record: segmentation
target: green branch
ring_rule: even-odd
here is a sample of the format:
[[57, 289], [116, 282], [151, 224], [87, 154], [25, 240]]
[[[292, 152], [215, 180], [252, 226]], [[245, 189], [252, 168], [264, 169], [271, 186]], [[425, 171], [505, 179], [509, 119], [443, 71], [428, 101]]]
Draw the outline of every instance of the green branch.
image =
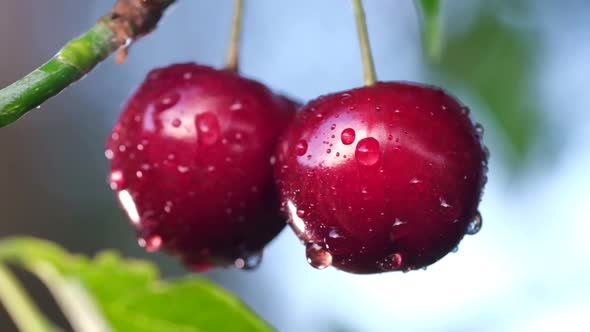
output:
[[154, 29], [166, 8], [176, 0], [118, 0], [110, 12], [98, 21], [94, 26], [77, 38], [70, 41], [55, 56], [42, 66], [16, 82], [0, 91], [0, 128], [10, 124], [84, 76], [95, 66], [117, 50], [122, 48], [121, 56], [125, 55], [130, 42], [136, 40]]

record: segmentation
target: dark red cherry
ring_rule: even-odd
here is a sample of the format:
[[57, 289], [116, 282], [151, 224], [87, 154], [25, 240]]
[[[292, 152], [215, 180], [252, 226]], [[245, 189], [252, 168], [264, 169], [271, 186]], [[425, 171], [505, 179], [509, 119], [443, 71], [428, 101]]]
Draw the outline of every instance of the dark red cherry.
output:
[[138, 233], [140, 245], [151, 251], [162, 248], [181, 257], [186, 264], [197, 270], [205, 270], [208, 266], [234, 264], [241, 268], [253, 267], [259, 260], [263, 247], [278, 234], [286, 223], [278, 211], [279, 205], [273, 182], [271, 159], [279, 135], [293, 116], [296, 104], [284, 97], [276, 95], [260, 83], [244, 78], [232, 72], [189, 63], [153, 70], [127, 103], [108, 141], [106, 155], [111, 161], [110, 183]]
[[355, 273], [372, 273], [396, 270], [404, 271], [425, 267], [435, 262], [455, 248], [466, 233], [476, 233], [482, 223], [477, 208], [486, 178], [487, 166], [487, 153], [480, 140], [482, 132], [470, 119], [468, 110], [456, 99], [437, 88], [410, 83], [387, 82], [320, 97], [304, 106], [282, 139], [277, 149], [275, 171], [284, 209], [288, 213], [290, 226], [307, 246], [307, 257], [311, 265], [320, 268], [332, 265], [339, 269]]

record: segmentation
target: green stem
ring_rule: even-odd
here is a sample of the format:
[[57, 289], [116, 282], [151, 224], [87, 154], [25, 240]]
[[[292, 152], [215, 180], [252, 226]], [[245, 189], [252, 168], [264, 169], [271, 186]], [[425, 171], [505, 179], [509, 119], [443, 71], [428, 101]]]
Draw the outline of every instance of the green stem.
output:
[[234, 0], [234, 11], [232, 21], [232, 26], [229, 44], [227, 49], [226, 62], [225, 69], [236, 72], [238, 71], [239, 63], [239, 45], [241, 34], [241, 30], [243, 11], [243, 0]]
[[376, 83], [376, 75], [374, 63], [368, 35], [365, 13], [363, 7], [362, 0], [353, 0], [353, 5], [358, 36], [362, 59], [364, 83], [367, 87]]
[[81, 78], [112, 53], [122, 47], [127, 48], [130, 42], [152, 31], [161, 17], [164, 10], [176, 0], [118, 0], [111, 11], [97, 22], [94, 26], [77, 38], [70, 41], [51, 59], [39, 68], [4, 89], [0, 90], [0, 128], [10, 124], [28, 112]]
[[30, 299], [20, 283], [4, 265], [0, 264], [0, 300], [4, 305], [7, 311], [21, 332], [52, 332], [56, 331], [52, 324], [44, 317]]

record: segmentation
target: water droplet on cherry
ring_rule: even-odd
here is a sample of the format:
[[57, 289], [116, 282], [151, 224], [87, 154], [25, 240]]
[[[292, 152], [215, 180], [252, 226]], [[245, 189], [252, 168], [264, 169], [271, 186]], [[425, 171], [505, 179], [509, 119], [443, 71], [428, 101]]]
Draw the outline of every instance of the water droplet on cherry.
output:
[[230, 110], [233, 111], [238, 111], [242, 109], [243, 108], [243, 104], [239, 101], [235, 101], [230, 107]]
[[331, 228], [328, 235], [331, 238], [335, 239], [339, 238], [343, 238], [345, 236], [342, 236], [336, 228]]
[[378, 267], [384, 271], [391, 271], [398, 270], [402, 265], [402, 255], [399, 253], [395, 253], [387, 257], [382, 261], [378, 263]]
[[180, 94], [175, 92], [166, 95], [158, 100], [154, 105], [156, 112], [160, 113], [161, 112], [165, 111], [173, 107], [177, 104], [180, 99]]
[[326, 249], [315, 243], [308, 243], [306, 246], [306, 254], [308, 263], [313, 267], [317, 269], [324, 269], [328, 267], [332, 264], [332, 256], [330, 252]]
[[220, 129], [217, 117], [212, 113], [206, 112], [197, 116], [195, 123], [198, 133], [200, 142], [205, 145], [211, 145], [215, 143], [218, 139], [220, 134]]
[[481, 124], [477, 123], [476, 122], [475, 128], [477, 133], [481, 138], [484, 134], [484, 128]]
[[417, 184], [422, 182], [422, 181], [415, 177], [412, 177], [414, 178], [410, 179], [409, 183], [412, 184]]
[[392, 226], [395, 227], [400, 226], [404, 224], [405, 224], [407, 223], [398, 218], [395, 218], [395, 220]]
[[109, 180], [109, 184], [112, 190], [120, 190], [124, 189], [124, 179], [123, 172], [120, 170], [114, 170], [110, 173]]
[[159, 250], [161, 248], [162, 244], [162, 240], [161, 236], [157, 235], [150, 235], [152, 236], [142, 237], [138, 239], [138, 244], [147, 251], [150, 252], [155, 252]]
[[355, 155], [357, 161], [362, 165], [366, 166], [370, 166], [374, 165], [379, 161], [380, 157], [380, 149], [379, 142], [375, 138], [371, 137], [367, 137], [359, 141], [356, 148]]
[[106, 149], [105, 152], [105, 156], [108, 160], [112, 160], [114, 156], [114, 152], [110, 149]]
[[295, 151], [296, 155], [301, 156], [305, 155], [306, 151], [307, 153], [308, 146], [306, 141], [304, 140], [300, 140], [296, 145], [295, 147]]
[[234, 261], [234, 266], [239, 269], [246, 270], [251, 270], [256, 268], [261, 264], [263, 255], [262, 252], [256, 252], [258, 253], [253, 253], [246, 255], [243, 257], [239, 258]]
[[443, 198], [441, 197], [439, 198], [440, 204], [440, 206], [444, 208], [448, 208], [452, 206]]
[[164, 210], [166, 213], [171, 213], [173, 206], [173, 202], [169, 201], [168, 201], [165, 203]]
[[352, 95], [348, 93], [343, 93], [341, 96], [340, 102], [344, 105], [349, 103], [351, 101], [352, 97]]
[[478, 233], [481, 229], [482, 225], [482, 217], [479, 211], [477, 211], [475, 216], [474, 217], [474, 218], [468, 225], [466, 233], [468, 235], [474, 235]]
[[356, 134], [353, 128], [347, 128], [343, 130], [341, 134], [341, 140], [343, 144], [348, 145], [352, 144], [355, 140]]

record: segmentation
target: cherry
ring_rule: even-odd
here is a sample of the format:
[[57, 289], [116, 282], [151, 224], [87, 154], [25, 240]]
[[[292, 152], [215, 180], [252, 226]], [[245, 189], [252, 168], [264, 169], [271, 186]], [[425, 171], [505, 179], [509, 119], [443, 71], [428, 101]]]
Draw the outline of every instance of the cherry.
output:
[[140, 245], [151, 252], [162, 248], [181, 257], [184, 263], [196, 270], [203, 270], [210, 266], [234, 264], [240, 268], [254, 267], [259, 262], [262, 248], [277, 235], [286, 223], [278, 210], [279, 204], [273, 184], [271, 158], [279, 135], [293, 116], [297, 104], [284, 97], [276, 95], [260, 83], [244, 78], [229, 70], [218, 70], [190, 62], [153, 70], [129, 100], [107, 143], [106, 155], [111, 162], [110, 183], [138, 233]]
[[341, 270], [356, 273], [372, 273], [400, 270], [405, 271], [425, 267], [437, 261], [455, 248], [466, 233], [474, 234], [481, 226], [481, 218], [477, 210], [487, 173], [487, 151], [481, 142], [482, 130], [470, 120], [468, 109], [457, 100], [440, 89], [411, 83], [381, 82], [373, 85], [320, 97], [304, 106], [277, 146], [275, 171], [284, 211], [288, 214], [290, 226], [305, 244], [308, 260], [313, 267], [322, 268], [332, 265]]

